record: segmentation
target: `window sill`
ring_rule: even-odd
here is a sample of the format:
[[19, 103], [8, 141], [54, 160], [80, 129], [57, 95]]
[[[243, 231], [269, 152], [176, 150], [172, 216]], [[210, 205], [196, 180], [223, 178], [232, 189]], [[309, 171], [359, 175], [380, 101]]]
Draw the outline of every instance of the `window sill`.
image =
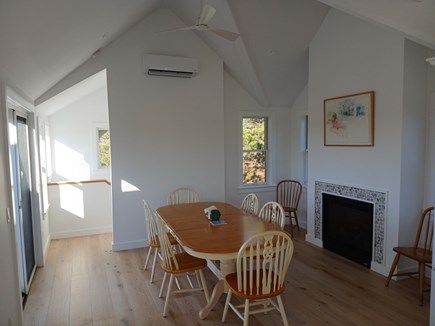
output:
[[249, 193], [254, 191], [257, 192], [270, 192], [275, 191], [276, 187], [276, 185], [272, 185], [268, 184], [266, 185], [249, 185], [239, 186], [238, 189], [239, 193]]

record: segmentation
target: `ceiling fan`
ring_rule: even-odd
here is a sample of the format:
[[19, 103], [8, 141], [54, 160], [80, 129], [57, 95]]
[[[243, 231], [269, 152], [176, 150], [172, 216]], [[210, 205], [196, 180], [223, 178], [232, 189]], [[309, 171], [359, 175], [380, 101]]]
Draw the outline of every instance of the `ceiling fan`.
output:
[[202, 7], [200, 15], [198, 21], [195, 25], [191, 26], [185, 27], [169, 30], [164, 32], [174, 31], [193, 30], [201, 31], [201, 32], [205, 31], [209, 31], [214, 33], [219, 36], [224, 38], [230, 41], [236, 41], [240, 34], [226, 30], [212, 28], [208, 26], [209, 21], [212, 19], [216, 12], [216, 9], [209, 5], [205, 3]]

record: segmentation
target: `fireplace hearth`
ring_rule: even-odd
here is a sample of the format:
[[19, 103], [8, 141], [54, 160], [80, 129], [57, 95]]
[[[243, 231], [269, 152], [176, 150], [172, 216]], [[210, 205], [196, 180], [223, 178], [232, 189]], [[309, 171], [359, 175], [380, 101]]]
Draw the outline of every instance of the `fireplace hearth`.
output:
[[370, 268], [372, 258], [373, 236], [373, 203], [366, 202], [349, 198], [323, 193], [322, 196], [322, 221], [323, 247], [364, 266]]

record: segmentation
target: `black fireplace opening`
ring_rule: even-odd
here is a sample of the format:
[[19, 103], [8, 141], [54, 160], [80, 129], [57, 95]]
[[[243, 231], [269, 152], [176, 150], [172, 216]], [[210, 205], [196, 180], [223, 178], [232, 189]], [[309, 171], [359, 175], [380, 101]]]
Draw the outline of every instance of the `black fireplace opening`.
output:
[[373, 236], [373, 214], [374, 204], [349, 198], [323, 193], [322, 196], [322, 233], [323, 247], [331, 251], [369, 268], [372, 260]]

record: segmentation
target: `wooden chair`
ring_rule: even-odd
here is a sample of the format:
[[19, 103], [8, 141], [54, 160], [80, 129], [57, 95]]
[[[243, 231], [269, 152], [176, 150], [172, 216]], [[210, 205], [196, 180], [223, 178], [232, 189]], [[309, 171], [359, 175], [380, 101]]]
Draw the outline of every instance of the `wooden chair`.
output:
[[[150, 207], [147, 202], [143, 199], [143, 204], [146, 224], [148, 251], [144, 266], [144, 270], [147, 270], [147, 268], [152, 252], [154, 252], [154, 256], [152, 264], [151, 274], [150, 278], [150, 282], [153, 283], [157, 258], [159, 254], [160, 244], [158, 237], [158, 233], [157, 226], [155, 222], [155, 218]], [[176, 240], [168, 231], [168, 237], [171, 246], [179, 245]]]
[[181, 187], [183, 188], [178, 188], [172, 191], [169, 196], [167, 200], [167, 204], [169, 205], [173, 205], [187, 203], [195, 203], [199, 202], [199, 195], [197, 191], [191, 188], [185, 187]]
[[258, 214], [258, 210], [259, 202], [257, 195], [253, 193], [249, 193], [251, 194], [246, 195], [242, 202], [241, 207], [245, 212], [250, 213], [256, 215]]
[[293, 227], [292, 218], [294, 218], [296, 225], [297, 229], [300, 230], [297, 212], [300, 199], [302, 192], [302, 185], [299, 181], [293, 180], [282, 180], [277, 184], [276, 189], [276, 200], [283, 208], [285, 213], [289, 218], [289, 222], [291, 234], [293, 237]]
[[[278, 310], [281, 314], [284, 325], [288, 325], [288, 323], [281, 296], [285, 288], [285, 278], [294, 250], [293, 243], [289, 235], [283, 231], [266, 231], [253, 236], [242, 245], [238, 253], [236, 261], [236, 273], [226, 275], [225, 279], [229, 288], [222, 318], [222, 322], [225, 322], [229, 306], [244, 322], [244, 325], [247, 326], [249, 321], [249, 315], [259, 313], [264, 313], [274, 309]], [[245, 303], [240, 305], [234, 305], [231, 300], [233, 294], [240, 298], [245, 299]], [[251, 308], [260, 305], [263, 307], [252, 310]], [[276, 298], [277, 303], [271, 299]]]
[[[175, 253], [172, 249], [168, 235], [160, 216], [156, 212], [156, 222], [158, 231], [159, 239], [161, 245], [162, 261], [161, 265], [165, 273], [159, 295], [161, 298], [168, 274], [170, 275], [163, 312], [163, 317], [167, 316], [168, 307], [171, 296], [175, 293], [182, 293], [198, 291], [203, 291], [207, 302], [210, 300], [209, 295], [204, 276], [203, 271], [207, 266], [207, 262], [206, 260], [194, 257], [185, 252], [179, 253]], [[173, 289], [173, 283], [176, 276], [189, 273], [190, 272], [195, 272], [195, 274], [199, 275], [200, 283], [197, 288], [179, 289], [177, 290]]]
[[[425, 282], [425, 267], [431, 267], [432, 261], [433, 222], [433, 213], [434, 207], [429, 207], [423, 211], [420, 220], [415, 241], [413, 247], [394, 247], [393, 249], [396, 255], [391, 267], [388, 277], [385, 284], [386, 288], [388, 286], [392, 276], [399, 276], [403, 275], [410, 276], [417, 274], [419, 275], [419, 294], [420, 306], [423, 305]], [[418, 271], [414, 272], [406, 272], [393, 274], [398, 264], [399, 260], [402, 255], [417, 262], [418, 264]]]
[[285, 213], [282, 206], [278, 203], [274, 201], [269, 201], [263, 205], [258, 215], [260, 218], [270, 223], [276, 224], [280, 225], [281, 229], [284, 229], [285, 217]]

